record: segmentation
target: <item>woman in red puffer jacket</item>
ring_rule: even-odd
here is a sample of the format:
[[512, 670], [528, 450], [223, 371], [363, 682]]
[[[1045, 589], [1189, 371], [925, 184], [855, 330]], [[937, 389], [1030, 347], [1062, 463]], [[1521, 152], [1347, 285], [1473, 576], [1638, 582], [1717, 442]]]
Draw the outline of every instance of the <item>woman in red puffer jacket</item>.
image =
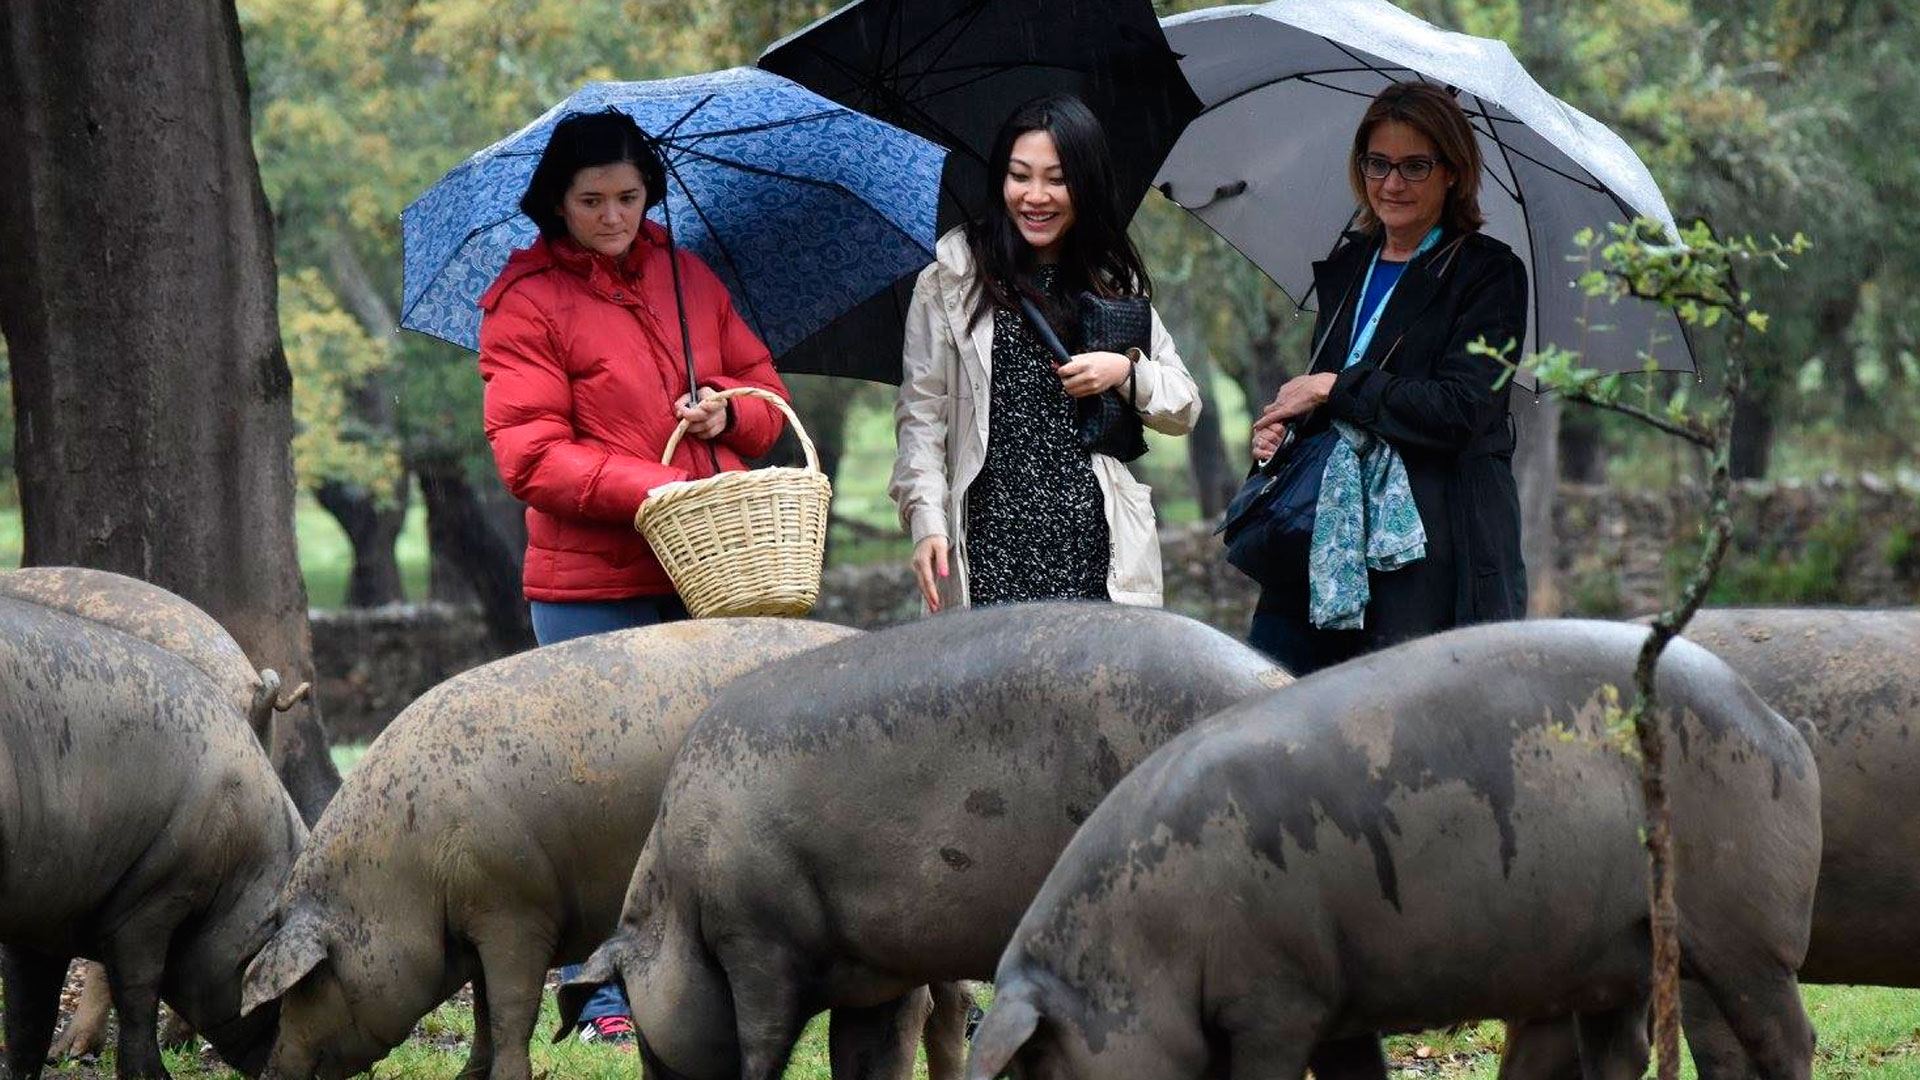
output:
[[[666, 247], [667, 233], [643, 217], [665, 194], [664, 170], [650, 143], [629, 116], [612, 111], [570, 116], [557, 125], [520, 205], [543, 235], [514, 255], [481, 300], [480, 371], [485, 382], [484, 425], [501, 477], [514, 496], [527, 504], [528, 546], [522, 578], [537, 639], [543, 645], [588, 634], [687, 618], [672, 582], [635, 526], [636, 513], [652, 488], [746, 467], [743, 459], [767, 453], [785, 424], [778, 410], [764, 399], [705, 400], [718, 390], [751, 385], [788, 397], [764, 346], [736, 313], [726, 288], [697, 256]], [[629, 1011], [617, 985], [600, 986], [581, 1014], [581, 1039], [616, 1042], [631, 1039]], [[679, 321], [683, 309], [699, 386], [692, 397]], [[666, 443], [681, 418], [691, 423], [671, 462], [660, 462]], [[678, 259], [680, 306], [670, 258]]]
[[[542, 623], [573, 622], [584, 610], [553, 612], [552, 607], [639, 600], [662, 615], [681, 612], [670, 580], [633, 523], [651, 488], [746, 467], [743, 459], [767, 453], [785, 421], [771, 403], [757, 399], [705, 401], [717, 390], [750, 385], [788, 396], [764, 346], [736, 312], [725, 287], [697, 255], [675, 252], [700, 396], [697, 405], [690, 397], [665, 231], [643, 217], [665, 195], [663, 171], [653, 148], [629, 116], [611, 112], [570, 116], [557, 126], [520, 206], [541, 228], [541, 238], [514, 254], [482, 300], [480, 367], [485, 386], [484, 429], [506, 488], [528, 505], [524, 590], [533, 603], [536, 634], [546, 644]], [[661, 451], [681, 417], [693, 423], [670, 463], [661, 464]]]

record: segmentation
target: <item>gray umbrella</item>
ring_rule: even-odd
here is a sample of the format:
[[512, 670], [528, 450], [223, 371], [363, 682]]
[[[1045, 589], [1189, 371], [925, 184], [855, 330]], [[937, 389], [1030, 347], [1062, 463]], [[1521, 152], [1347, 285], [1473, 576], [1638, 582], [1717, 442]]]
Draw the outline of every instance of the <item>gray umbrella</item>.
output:
[[1502, 42], [1441, 30], [1381, 0], [1277, 0], [1263, 5], [1213, 8], [1164, 19], [1163, 28], [1205, 110], [1186, 130], [1156, 177], [1156, 186], [1239, 249], [1303, 307], [1312, 307], [1312, 261], [1326, 256], [1355, 210], [1346, 170], [1352, 134], [1372, 97], [1389, 82], [1420, 78], [1453, 89], [1478, 134], [1485, 164], [1480, 195], [1487, 233], [1509, 244], [1528, 265], [1534, 306], [1525, 350], [1544, 342], [1582, 350], [1590, 367], [1637, 371], [1649, 352], [1667, 369], [1692, 369], [1691, 351], [1678, 319], [1651, 303], [1591, 301], [1571, 283], [1584, 268], [1568, 261], [1576, 231], [1642, 215], [1656, 219], [1676, 236], [1672, 214], [1646, 167], [1620, 136], [1540, 88]]

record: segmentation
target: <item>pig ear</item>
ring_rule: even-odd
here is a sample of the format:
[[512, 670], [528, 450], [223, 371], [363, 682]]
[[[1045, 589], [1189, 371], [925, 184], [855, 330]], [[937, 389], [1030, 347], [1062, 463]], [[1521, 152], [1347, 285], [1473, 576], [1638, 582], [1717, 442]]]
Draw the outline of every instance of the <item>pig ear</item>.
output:
[[321, 920], [307, 911], [301, 911], [286, 922], [248, 966], [243, 983], [241, 1014], [245, 1016], [261, 1005], [284, 995], [327, 958], [327, 945]]
[[580, 1014], [601, 984], [621, 981], [627, 950], [626, 935], [616, 935], [597, 949], [570, 979], [560, 985], [556, 994], [559, 1020], [551, 1041], [559, 1043], [577, 1028]]
[[1027, 996], [1016, 994], [997, 995], [994, 1004], [974, 1034], [966, 1069], [966, 1080], [991, 1080], [1005, 1073], [1019, 1050], [1035, 1033], [1040, 1014]]

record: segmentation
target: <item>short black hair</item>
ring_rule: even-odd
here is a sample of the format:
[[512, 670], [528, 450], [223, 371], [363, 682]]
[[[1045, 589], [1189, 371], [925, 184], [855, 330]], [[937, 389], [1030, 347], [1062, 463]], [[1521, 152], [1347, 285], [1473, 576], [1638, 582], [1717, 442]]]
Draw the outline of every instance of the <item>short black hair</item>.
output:
[[600, 112], [568, 114], [556, 125], [520, 203], [520, 209], [550, 240], [567, 236], [565, 221], [556, 211], [577, 173], [583, 169], [619, 163], [631, 163], [639, 170], [645, 186], [645, 207], [648, 211], [664, 199], [666, 185], [665, 170], [653, 142], [627, 114], [612, 108]]

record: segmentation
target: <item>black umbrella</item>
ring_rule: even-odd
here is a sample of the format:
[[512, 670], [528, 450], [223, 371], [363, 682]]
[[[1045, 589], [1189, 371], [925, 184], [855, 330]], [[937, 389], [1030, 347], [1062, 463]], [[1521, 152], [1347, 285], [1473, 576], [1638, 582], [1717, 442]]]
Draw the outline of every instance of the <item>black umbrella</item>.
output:
[[[1112, 151], [1123, 209], [1136, 209], [1170, 149], [1201, 106], [1169, 50], [1150, 0], [857, 0], [768, 48], [757, 64], [834, 100], [948, 147], [940, 221], [942, 230], [996, 208], [998, 185], [985, 166], [996, 130], [1017, 106], [1047, 92], [1066, 91], [1081, 97], [1104, 124]], [[898, 382], [903, 319], [913, 280], [909, 275], [778, 358], [780, 369]]]

